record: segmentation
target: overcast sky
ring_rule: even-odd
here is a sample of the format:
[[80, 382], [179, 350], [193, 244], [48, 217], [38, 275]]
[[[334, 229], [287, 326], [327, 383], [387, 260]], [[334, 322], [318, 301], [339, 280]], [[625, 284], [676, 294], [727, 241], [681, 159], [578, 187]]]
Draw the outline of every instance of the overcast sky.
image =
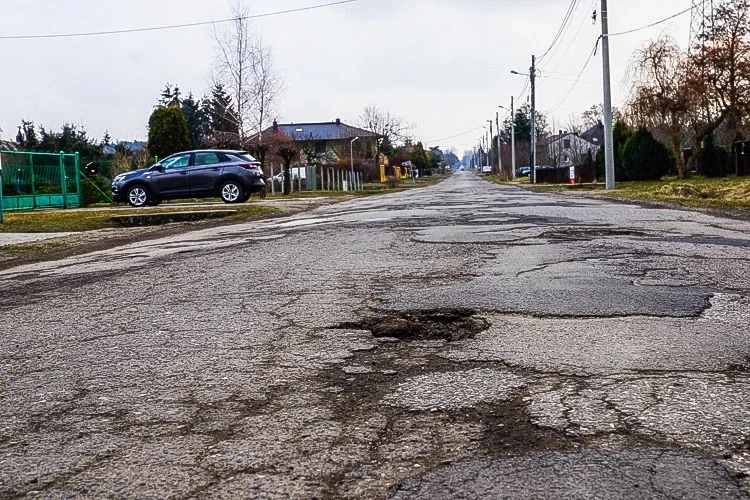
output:
[[[539, 56], [547, 50], [569, 4], [568, 0], [361, 0], [351, 4], [257, 20], [254, 25], [274, 52], [276, 66], [286, 82], [278, 118], [286, 122], [329, 121], [338, 117], [354, 125], [364, 106], [373, 104], [389, 110], [416, 124], [415, 138], [443, 147], [456, 147], [460, 152], [474, 145], [482, 130], [434, 142], [479, 127], [495, 114], [497, 104], [509, 105], [510, 96], [520, 93], [525, 78], [509, 74], [511, 69], [528, 72], [532, 52]], [[68, 39], [0, 40], [0, 125], [3, 139], [12, 139], [22, 118], [50, 128], [57, 128], [64, 122], [83, 124], [90, 135], [100, 138], [107, 129], [116, 140], [146, 139], [149, 113], [166, 81], [199, 95], [207, 91], [214, 50], [209, 26], [177, 30]], [[37, 0], [33, 2], [4, 2], [0, 35], [40, 34], [144, 27], [221, 19], [231, 16], [230, 0]], [[558, 49], [542, 60], [537, 102], [542, 112], [554, 109], [569, 90], [591, 51], [600, 32], [600, 23], [593, 25], [590, 16], [600, 0], [580, 0], [569, 30]], [[613, 88], [616, 105], [628, 94], [623, 81], [632, 52], [664, 31], [686, 45], [689, 34], [689, 13], [657, 27], [612, 39]], [[690, 0], [610, 0], [610, 25], [612, 33], [642, 26], [690, 7]], [[601, 56], [599, 52], [565, 101], [552, 113], [558, 129], [571, 116], [601, 101]], [[245, 0], [252, 13], [258, 14], [324, 3], [331, 0]]]

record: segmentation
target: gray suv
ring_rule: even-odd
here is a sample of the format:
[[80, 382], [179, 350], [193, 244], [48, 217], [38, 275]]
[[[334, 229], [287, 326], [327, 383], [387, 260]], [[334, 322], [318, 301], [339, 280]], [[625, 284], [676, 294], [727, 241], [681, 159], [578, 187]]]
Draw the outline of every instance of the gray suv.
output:
[[115, 200], [130, 203], [132, 207], [155, 206], [167, 199], [188, 198], [219, 197], [226, 203], [245, 203], [253, 193], [261, 193], [266, 189], [265, 178], [258, 161], [246, 152], [231, 150], [202, 150], [177, 153], [166, 158], [153, 166], [117, 176], [112, 182], [112, 193]]

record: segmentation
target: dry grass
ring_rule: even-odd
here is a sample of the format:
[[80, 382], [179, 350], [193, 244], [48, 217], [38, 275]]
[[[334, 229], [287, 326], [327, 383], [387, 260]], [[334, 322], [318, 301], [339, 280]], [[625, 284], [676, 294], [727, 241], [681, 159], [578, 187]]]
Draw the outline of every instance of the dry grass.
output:
[[594, 192], [599, 195], [618, 199], [669, 202], [686, 206], [750, 209], [750, 178], [739, 177], [712, 179], [697, 176], [687, 179], [667, 178], [657, 181], [649, 181], [627, 182], [618, 183], [615, 191], [605, 191], [603, 184], [583, 185], [524, 185], [528, 189], [540, 192]]
[[[114, 216], [137, 214], [195, 211], [196, 207], [161, 207], [113, 211], [109, 210], [86, 209], [64, 210], [43, 210], [19, 212], [4, 212], [4, 223], [0, 225], [0, 233], [43, 233], [80, 232], [106, 228], [119, 227], [108, 219]], [[265, 216], [278, 212], [278, 209], [254, 204], [240, 204], [229, 207], [233, 210], [238, 210], [237, 214], [223, 220], [243, 220]]]

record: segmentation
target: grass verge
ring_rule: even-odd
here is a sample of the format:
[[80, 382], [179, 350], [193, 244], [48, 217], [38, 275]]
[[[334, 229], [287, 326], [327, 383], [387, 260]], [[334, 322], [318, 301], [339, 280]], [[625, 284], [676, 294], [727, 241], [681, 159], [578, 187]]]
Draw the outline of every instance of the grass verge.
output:
[[566, 193], [585, 192], [616, 199], [652, 202], [663, 202], [680, 206], [709, 208], [750, 209], [750, 178], [725, 178], [715, 179], [696, 176], [688, 179], [681, 179], [669, 177], [656, 181], [619, 182], [615, 191], [606, 191], [603, 184], [573, 185], [523, 185], [524, 188], [538, 192], [561, 192]]
[[[88, 210], [84, 209], [70, 210], [42, 210], [27, 212], [4, 212], [4, 223], [0, 225], [0, 233], [57, 233], [90, 231], [99, 229], [120, 227], [108, 219], [114, 216], [137, 214], [195, 211], [194, 207], [162, 208], [150, 208], [112, 211], [106, 210]], [[222, 220], [244, 220], [261, 217], [277, 213], [279, 209], [255, 204], [239, 204], [228, 207], [239, 212]]]

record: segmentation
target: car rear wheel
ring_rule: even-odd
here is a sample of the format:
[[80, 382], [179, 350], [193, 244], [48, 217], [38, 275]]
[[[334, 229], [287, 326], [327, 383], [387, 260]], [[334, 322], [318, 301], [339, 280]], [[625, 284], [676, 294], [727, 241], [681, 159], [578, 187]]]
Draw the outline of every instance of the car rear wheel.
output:
[[137, 208], [147, 206], [150, 202], [150, 196], [147, 189], [145, 187], [138, 185], [131, 187], [128, 191], [127, 198], [130, 205]]
[[244, 193], [242, 187], [238, 182], [234, 181], [228, 181], [221, 185], [220, 192], [220, 198], [226, 203], [240, 203], [247, 200], [243, 200]]

